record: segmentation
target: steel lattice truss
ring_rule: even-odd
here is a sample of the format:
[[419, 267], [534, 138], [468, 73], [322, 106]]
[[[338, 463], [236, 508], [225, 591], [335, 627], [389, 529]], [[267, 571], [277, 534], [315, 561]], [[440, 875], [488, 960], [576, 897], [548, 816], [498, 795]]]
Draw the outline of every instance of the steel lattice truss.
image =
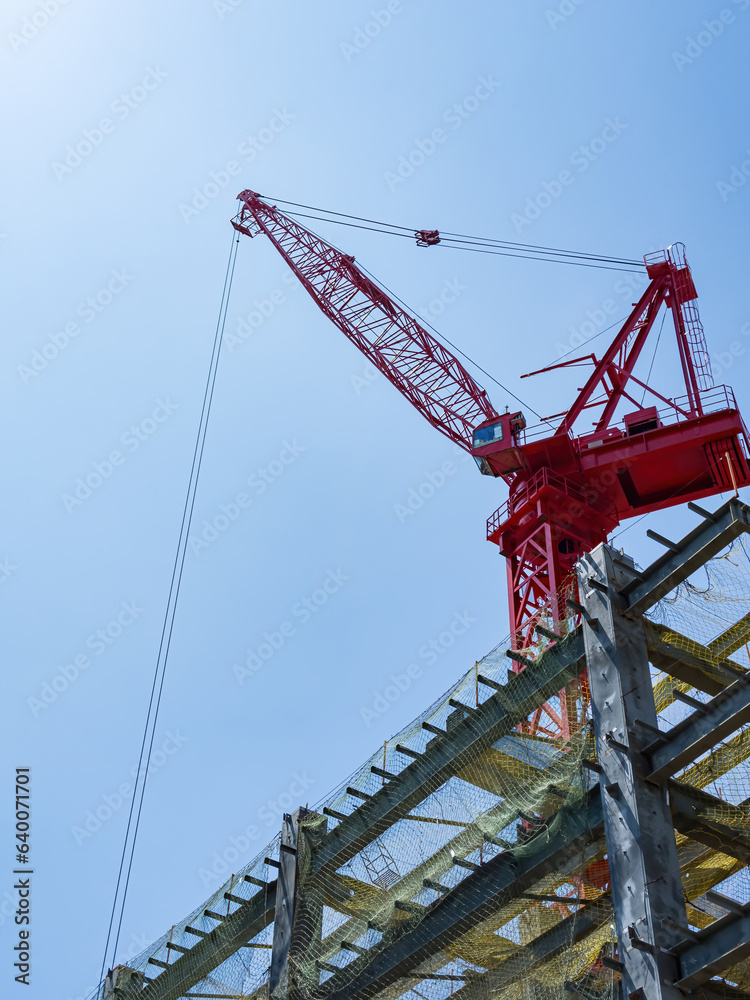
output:
[[254, 192], [244, 191], [240, 196], [242, 207], [232, 224], [238, 231], [251, 237], [263, 233], [268, 236], [321, 309], [372, 363], [436, 428], [465, 450], [471, 451], [473, 430], [480, 423], [497, 415], [486, 393], [453, 355], [358, 268], [353, 257], [344, 254], [281, 212], [263, 202]]

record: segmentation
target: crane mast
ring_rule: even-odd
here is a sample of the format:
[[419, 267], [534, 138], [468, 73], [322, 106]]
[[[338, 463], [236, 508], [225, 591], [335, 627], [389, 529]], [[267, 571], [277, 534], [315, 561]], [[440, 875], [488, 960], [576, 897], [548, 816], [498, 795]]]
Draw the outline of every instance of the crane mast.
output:
[[[554, 628], [566, 618], [565, 601], [576, 595], [565, 592], [565, 581], [574, 577], [575, 561], [609, 536], [624, 519], [739, 488], [750, 481], [747, 432], [730, 387], [712, 385], [707, 347], [695, 302], [697, 294], [681, 244], [645, 258], [650, 283], [600, 361], [593, 354], [531, 373], [535, 375], [573, 364], [592, 364], [593, 371], [570, 408], [549, 418], [550, 424], [517, 434], [508, 448], [509, 434], [496, 443], [475, 448], [485, 475], [515, 474], [508, 500], [488, 521], [488, 536], [507, 558], [513, 641], [518, 648], [533, 648], [536, 624]], [[686, 395], [669, 398], [634, 375], [634, 368], [663, 305], [672, 314]], [[584, 413], [594, 416], [593, 429], [575, 435], [574, 428]], [[474, 435], [487, 434], [492, 425], [483, 425]], [[632, 408], [616, 420], [621, 405]]]
[[[512, 651], [519, 671], [561, 635], [577, 595], [575, 566], [580, 557], [606, 539], [624, 519], [750, 485], [748, 434], [729, 386], [713, 387], [708, 351], [695, 301], [697, 294], [681, 243], [644, 258], [650, 283], [600, 361], [592, 354], [530, 373], [536, 375], [572, 365], [592, 364], [591, 374], [570, 407], [528, 430], [522, 411], [498, 414], [484, 390], [449, 351], [344, 254], [248, 189], [239, 195], [240, 209], [232, 223], [237, 231], [250, 237], [266, 235], [322, 311], [439, 431], [474, 456], [481, 473], [505, 480], [510, 497], [487, 521], [487, 536], [506, 558]], [[663, 305], [671, 312], [686, 395], [669, 398], [636, 376], [633, 371]], [[529, 733], [568, 740], [585, 720], [587, 681], [581, 677], [576, 698], [567, 690], [538, 709], [525, 728]], [[583, 414], [595, 416], [592, 430], [574, 434]]]

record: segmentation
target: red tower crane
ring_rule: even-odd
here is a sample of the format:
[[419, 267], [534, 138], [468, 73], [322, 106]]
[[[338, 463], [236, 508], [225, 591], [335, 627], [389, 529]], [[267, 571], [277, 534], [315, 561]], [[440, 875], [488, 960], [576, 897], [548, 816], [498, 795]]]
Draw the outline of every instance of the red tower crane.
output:
[[[750, 484], [748, 434], [729, 386], [713, 387], [704, 333], [695, 303], [697, 294], [681, 243], [644, 258], [650, 283], [601, 360], [590, 354], [530, 374], [589, 363], [593, 370], [571, 407], [528, 430], [522, 411], [497, 413], [487, 395], [460, 362], [344, 254], [248, 189], [237, 196], [242, 205], [232, 225], [250, 238], [265, 233], [323, 312], [437, 429], [474, 456], [481, 473], [505, 480], [510, 498], [488, 519], [487, 536], [506, 558], [512, 645], [519, 670], [537, 648], [536, 634], [554, 642], [567, 616], [565, 601], [575, 597], [575, 563], [582, 554], [604, 541], [622, 520]], [[671, 312], [685, 389], [684, 396], [668, 398], [635, 376], [634, 369], [662, 306]], [[532, 732], [567, 739], [579, 723], [563, 692], [558, 700], [539, 709], [527, 728]], [[584, 413], [595, 416], [592, 429], [576, 435], [573, 429]]]

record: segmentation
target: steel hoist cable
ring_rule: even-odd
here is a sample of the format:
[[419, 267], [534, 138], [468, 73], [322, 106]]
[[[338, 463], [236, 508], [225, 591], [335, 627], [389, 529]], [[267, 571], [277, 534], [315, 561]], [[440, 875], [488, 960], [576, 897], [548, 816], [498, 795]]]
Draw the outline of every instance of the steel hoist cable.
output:
[[114, 965], [120, 936], [143, 805], [157, 722], [162, 696], [189, 536], [211, 409], [239, 242], [239, 236], [233, 232], [217, 322], [188, 483], [182, 514], [177, 547], [171, 577], [168, 596], [141, 743], [134, 793], [131, 802], [119, 866], [99, 980], [102, 984], [108, 960]]
[[[466, 251], [552, 262], [614, 270], [636, 271], [643, 272], [644, 262], [624, 257], [580, 252], [567, 249], [549, 247], [441, 231], [437, 245]], [[269, 199], [276, 202], [324, 215], [311, 215], [300, 212], [287, 212], [292, 215], [411, 239], [421, 230], [411, 227], [377, 221], [364, 217], [319, 208], [283, 199]]]

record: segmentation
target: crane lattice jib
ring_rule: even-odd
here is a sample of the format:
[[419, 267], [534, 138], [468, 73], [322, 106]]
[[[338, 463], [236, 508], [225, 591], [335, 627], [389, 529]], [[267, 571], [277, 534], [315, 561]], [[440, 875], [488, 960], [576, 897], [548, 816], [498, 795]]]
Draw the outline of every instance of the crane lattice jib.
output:
[[250, 191], [244, 191], [238, 197], [243, 205], [232, 223], [236, 230], [251, 237], [263, 233], [269, 238], [321, 309], [372, 363], [425, 417], [432, 425], [465, 450], [472, 451], [472, 431], [479, 424], [498, 415], [486, 393], [452, 354], [357, 267], [353, 257], [344, 254]]

